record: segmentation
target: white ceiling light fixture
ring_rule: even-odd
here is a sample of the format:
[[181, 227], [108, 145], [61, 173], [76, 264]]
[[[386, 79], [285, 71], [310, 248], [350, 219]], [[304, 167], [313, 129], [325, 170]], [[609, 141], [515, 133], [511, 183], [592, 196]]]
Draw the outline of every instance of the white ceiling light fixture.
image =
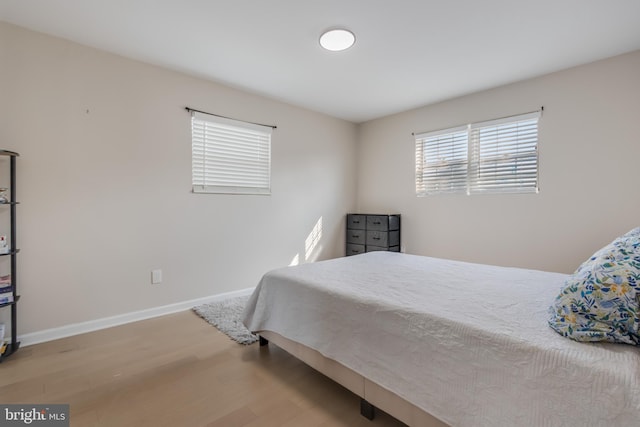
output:
[[342, 51], [351, 47], [355, 42], [355, 35], [351, 31], [344, 29], [339, 28], [335, 29], [331, 29], [324, 32], [320, 37], [319, 41], [321, 46], [325, 49], [331, 51]]

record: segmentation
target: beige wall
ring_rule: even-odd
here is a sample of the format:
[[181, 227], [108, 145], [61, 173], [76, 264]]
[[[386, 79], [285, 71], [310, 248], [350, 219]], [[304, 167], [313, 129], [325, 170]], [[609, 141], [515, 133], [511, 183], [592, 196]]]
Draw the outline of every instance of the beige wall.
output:
[[[322, 216], [322, 238], [309, 259], [328, 258], [343, 255], [344, 214], [355, 207], [355, 125], [303, 109], [5, 24], [0, 22], [0, 148], [18, 151], [18, 221], [20, 294], [19, 334], [111, 316], [255, 286], [265, 270], [288, 265], [296, 255], [305, 262], [305, 240]], [[272, 138], [272, 196], [207, 195], [190, 193], [190, 117], [183, 107], [187, 106], [245, 120], [277, 125]], [[163, 269], [163, 284], [150, 285], [150, 270]]]
[[[359, 129], [358, 207], [360, 211], [381, 212], [400, 212], [403, 216], [403, 244], [409, 253], [487, 263], [564, 272], [571, 272], [589, 255], [615, 237], [640, 224], [640, 178], [638, 164], [640, 151], [640, 51], [526, 81], [470, 95], [365, 123]], [[544, 105], [544, 114], [539, 123], [540, 194], [515, 195], [438, 195], [419, 198], [415, 196], [414, 175], [415, 150], [412, 132], [428, 131], [535, 110]]]

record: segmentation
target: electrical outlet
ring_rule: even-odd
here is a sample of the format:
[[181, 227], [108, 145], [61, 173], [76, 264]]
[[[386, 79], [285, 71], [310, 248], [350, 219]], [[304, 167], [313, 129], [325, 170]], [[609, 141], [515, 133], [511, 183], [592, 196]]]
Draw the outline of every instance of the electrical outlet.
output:
[[151, 271], [151, 283], [154, 284], [160, 284], [162, 281], [162, 270], [160, 269], [156, 269]]

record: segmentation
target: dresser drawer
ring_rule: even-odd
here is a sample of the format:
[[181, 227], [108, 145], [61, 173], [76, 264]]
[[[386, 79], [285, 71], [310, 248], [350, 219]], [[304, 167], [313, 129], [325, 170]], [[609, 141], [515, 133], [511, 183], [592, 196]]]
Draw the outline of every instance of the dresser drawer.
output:
[[391, 215], [388, 217], [389, 225], [389, 230], [400, 230], [400, 216], [398, 215]]
[[365, 247], [364, 245], [352, 244], [347, 244], [346, 247], [346, 256], [360, 254], [365, 252]]
[[351, 229], [347, 229], [347, 233], [346, 237], [347, 239], [347, 243], [359, 244], [363, 245], [365, 244], [365, 240], [366, 234], [365, 230]]
[[383, 247], [368, 245], [366, 247], [366, 252], [381, 251], [396, 252], [400, 252], [400, 246]]
[[400, 232], [401, 231], [398, 230], [394, 231], [390, 231], [388, 234], [388, 246], [399, 246], [400, 244]]
[[384, 232], [380, 231], [371, 231], [367, 230], [366, 235], [366, 245], [371, 245], [375, 246], [384, 247], [398, 246], [400, 237], [399, 230], [395, 231]]
[[367, 230], [366, 235], [366, 245], [369, 246], [388, 247], [388, 232], [376, 231], [371, 231]]
[[389, 217], [385, 215], [366, 215], [366, 229], [368, 230], [387, 231], [389, 228]]
[[390, 248], [377, 246], [367, 245], [366, 248], [366, 252], [383, 251], [388, 251], [389, 249]]
[[347, 228], [350, 229], [355, 229], [364, 230], [366, 226], [366, 215], [354, 214], [348, 214], [347, 217]]

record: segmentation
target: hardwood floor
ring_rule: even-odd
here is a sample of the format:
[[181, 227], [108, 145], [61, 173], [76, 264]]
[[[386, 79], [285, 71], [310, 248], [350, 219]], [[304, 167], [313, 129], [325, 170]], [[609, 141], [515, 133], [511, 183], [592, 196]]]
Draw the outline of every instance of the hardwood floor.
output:
[[69, 403], [71, 426], [198, 426], [221, 427], [316, 426], [404, 426], [400, 422], [379, 410], [372, 422], [359, 415], [359, 398], [274, 345], [259, 348], [257, 344], [243, 346], [235, 343], [190, 311], [175, 314], [23, 348], [0, 365], [0, 403]]

